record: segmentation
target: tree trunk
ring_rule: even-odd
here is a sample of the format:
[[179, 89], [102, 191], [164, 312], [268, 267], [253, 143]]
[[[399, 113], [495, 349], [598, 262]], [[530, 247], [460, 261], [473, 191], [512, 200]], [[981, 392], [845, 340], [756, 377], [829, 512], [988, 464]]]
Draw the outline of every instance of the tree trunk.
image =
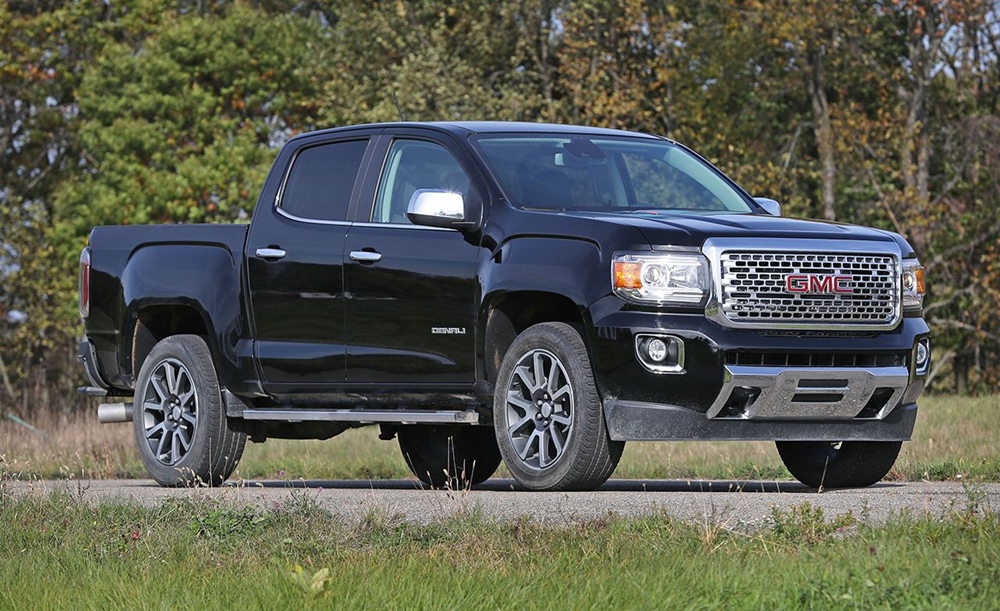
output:
[[816, 141], [819, 158], [821, 178], [821, 204], [824, 218], [830, 220], [836, 220], [835, 200], [835, 182], [837, 173], [834, 148], [834, 136], [828, 100], [824, 88], [821, 56], [818, 52], [812, 54], [809, 62], [810, 69], [806, 77], [806, 85], [813, 110]]

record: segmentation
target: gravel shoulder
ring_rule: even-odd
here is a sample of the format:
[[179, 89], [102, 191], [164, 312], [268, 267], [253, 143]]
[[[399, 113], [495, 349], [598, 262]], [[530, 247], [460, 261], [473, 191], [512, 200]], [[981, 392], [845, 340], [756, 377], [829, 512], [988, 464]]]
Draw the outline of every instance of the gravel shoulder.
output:
[[611, 480], [595, 492], [529, 492], [517, 489], [514, 480], [491, 480], [473, 490], [453, 491], [421, 490], [415, 480], [370, 481], [352, 480], [320, 481], [291, 481], [257, 480], [231, 483], [218, 488], [165, 489], [148, 480], [65, 480], [8, 481], [3, 484], [6, 494], [16, 496], [66, 493], [88, 503], [124, 502], [156, 507], [168, 499], [195, 499], [240, 507], [250, 505], [265, 509], [279, 509], [304, 498], [350, 523], [375, 515], [421, 524], [472, 513], [494, 520], [526, 519], [548, 525], [572, 525], [612, 515], [631, 518], [664, 514], [680, 520], [732, 528], [765, 524], [774, 508], [786, 509], [807, 503], [822, 510], [828, 518], [851, 513], [864, 522], [879, 523], [902, 513], [940, 517], [954, 512], [993, 511], [1000, 507], [1000, 483], [910, 482], [887, 482], [863, 489], [818, 492], [793, 482], [695, 480], [689, 481]]

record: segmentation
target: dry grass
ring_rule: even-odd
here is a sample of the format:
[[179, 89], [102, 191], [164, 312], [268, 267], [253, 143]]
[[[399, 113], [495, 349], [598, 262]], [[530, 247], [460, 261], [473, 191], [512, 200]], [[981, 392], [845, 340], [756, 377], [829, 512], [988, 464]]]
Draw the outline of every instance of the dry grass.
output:
[[[42, 477], [111, 478], [146, 477], [135, 449], [131, 427], [125, 424], [100, 425], [92, 412], [73, 416], [44, 415], [31, 423], [46, 433], [39, 436], [10, 421], [0, 422], [0, 469], [10, 475]], [[1000, 397], [963, 398], [946, 396], [924, 398], [914, 439], [905, 445], [890, 479], [959, 479], [1000, 480], [1000, 455], [995, 444], [1000, 435]], [[234, 478], [321, 479], [384, 479], [410, 477], [396, 443], [377, 440], [378, 428], [368, 427], [347, 432], [329, 441], [271, 440], [263, 444], [249, 444]], [[679, 479], [712, 478], [737, 479], [785, 479], [789, 477], [770, 442], [679, 442], [671, 443], [629, 443], [615, 477], [637, 479]]]
[[94, 412], [69, 415], [47, 413], [31, 420], [31, 424], [41, 432], [36, 433], [12, 421], [0, 420], [0, 468], [7, 473], [49, 477], [102, 478], [127, 478], [144, 476], [144, 471], [135, 448], [130, 425], [103, 425], [98, 422]]

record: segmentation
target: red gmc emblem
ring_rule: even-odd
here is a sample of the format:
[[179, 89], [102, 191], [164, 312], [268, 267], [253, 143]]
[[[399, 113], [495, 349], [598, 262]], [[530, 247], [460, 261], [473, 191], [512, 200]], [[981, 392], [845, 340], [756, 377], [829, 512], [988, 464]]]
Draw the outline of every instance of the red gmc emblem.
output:
[[789, 274], [785, 280], [785, 287], [787, 292], [805, 294], [853, 294], [852, 284], [854, 277], [847, 275]]

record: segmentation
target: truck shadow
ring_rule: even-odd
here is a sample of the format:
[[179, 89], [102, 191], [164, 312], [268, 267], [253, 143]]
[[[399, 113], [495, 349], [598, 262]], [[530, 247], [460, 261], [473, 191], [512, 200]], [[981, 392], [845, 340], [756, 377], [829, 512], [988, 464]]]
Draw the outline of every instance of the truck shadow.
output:
[[[815, 494], [818, 490], [793, 481], [715, 480], [633, 480], [611, 479], [598, 488], [598, 492], [683, 492], [728, 493]], [[301, 480], [259, 480], [226, 483], [226, 487], [269, 488], [334, 489], [407, 490], [428, 490], [417, 480]], [[520, 486], [512, 479], [498, 479], [489, 480], [473, 487], [471, 491], [508, 491], [530, 492]], [[877, 483], [869, 488], [894, 488], [900, 485], [892, 482]]]

